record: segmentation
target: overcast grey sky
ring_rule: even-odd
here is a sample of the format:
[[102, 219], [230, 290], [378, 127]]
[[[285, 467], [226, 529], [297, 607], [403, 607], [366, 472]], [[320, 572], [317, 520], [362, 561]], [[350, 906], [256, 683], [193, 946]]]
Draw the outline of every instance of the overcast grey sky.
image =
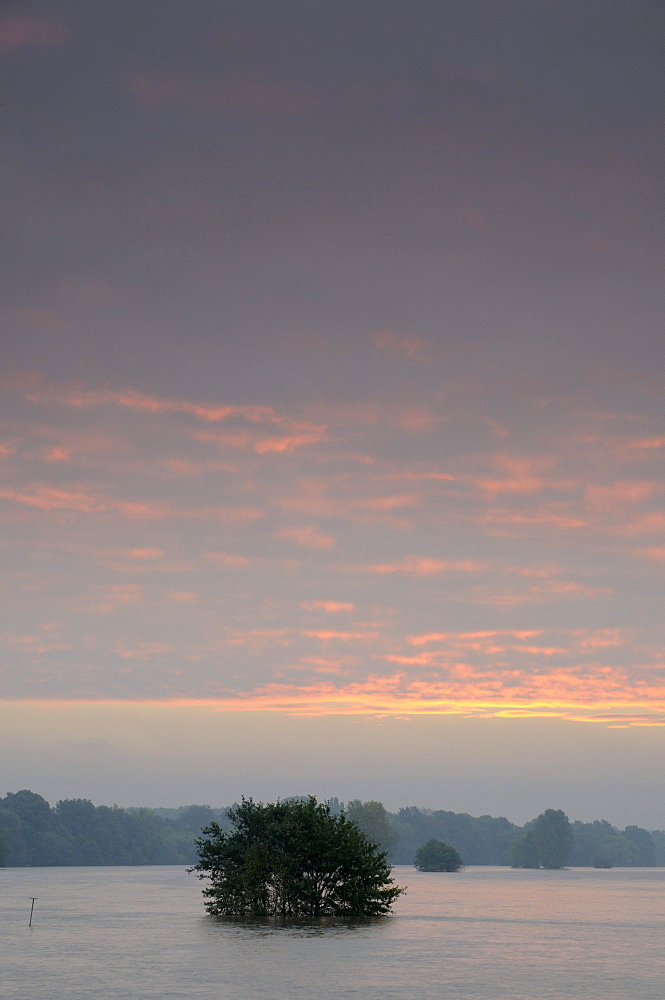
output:
[[0, 515], [3, 598], [0, 677], [0, 793], [26, 786], [47, 796], [149, 804], [228, 803], [245, 793], [264, 798], [308, 792], [528, 818], [550, 805], [576, 816], [665, 827], [662, 767], [665, 718], [663, 663], [663, 514], [662, 3], [345, 0], [8, 2], [0, 8], [5, 238], [1, 307]]

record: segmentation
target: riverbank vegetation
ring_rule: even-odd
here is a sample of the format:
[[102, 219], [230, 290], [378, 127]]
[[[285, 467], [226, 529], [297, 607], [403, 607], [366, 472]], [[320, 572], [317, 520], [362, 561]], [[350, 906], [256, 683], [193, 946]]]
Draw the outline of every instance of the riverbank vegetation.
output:
[[[227, 808], [212, 808], [206, 805], [156, 809], [95, 805], [87, 799], [64, 799], [52, 807], [41, 795], [25, 789], [0, 798], [0, 866], [197, 864], [196, 841], [204, 827], [216, 822], [224, 832], [232, 829]], [[327, 801], [333, 816], [344, 812], [381, 851], [387, 851], [390, 864], [413, 865], [417, 850], [432, 839], [446, 842], [458, 851], [464, 865], [511, 865], [511, 846], [517, 837], [530, 831], [531, 823], [521, 827], [504, 818], [408, 807], [390, 814], [380, 802], [353, 800], [345, 805], [335, 798]], [[648, 831], [632, 824], [621, 830], [602, 819], [591, 822], [574, 821], [570, 825], [572, 837], [567, 866], [639, 867], [665, 865], [665, 830]]]

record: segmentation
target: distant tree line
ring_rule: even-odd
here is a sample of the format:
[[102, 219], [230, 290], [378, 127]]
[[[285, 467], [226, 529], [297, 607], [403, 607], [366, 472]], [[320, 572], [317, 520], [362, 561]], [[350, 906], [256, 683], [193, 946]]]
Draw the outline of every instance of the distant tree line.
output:
[[28, 790], [22, 790], [0, 798], [0, 866], [115, 865], [188, 865], [196, 862], [195, 839], [204, 825], [216, 820], [224, 823], [226, 810], [213, 810], [206, 806], [193, 806], [167, 812], [174, 814], [169, 818], [161, 816], [158, 811], [146, 808], [127, 809], [116, 806], [96, 806], [87, 799], [60, 800], [53, 809], [42, 796]]
[[634, 825], [627, 826], [622, 833], [605, 820], [597, 820], [589, 823], [575, 821], [572, 825], [572, 846], [569, 863], [574, 866], [618, 867], [647, 867], [665, 865], [665, 831], [649, 831]]
[[[496, 818], [486, 815], [479, 817], [442, 810], [418, 809], [412, 805], [401, 809], [389, 818], [397, 838], [389, 857], [397, 864], [413, 864], [416, 852], [422, 845], [433, 839], [443, 841], [456, 849], [461, 856], [464, 865], [508, 865], [510, 846], [515, 835], [520, 832], [520, 828], [504, 818]], [[363, 830], [360, 816], [356, 820]]]
[[[337, 799], [328, 799], [331, 815], [343, 813], [396, 864], [413, 865], [417, 851], [430, 841], [440, 841], [456, 850], [463, 865], [498, 865], [524, 867], [557, 867], [561, 863], [574, 866], [621, 867], [665, 866], [665, 831], [651, 831], [632, 825], [620, 830], [604, 820], [570, 823], [560, 810], [549, 810], [521, 828], [504, 818], [408, 807], [390, 814], [379, 801], [352, 800], [345, 805]], [[0, 798], [0, 866], [97, 865], [194, 865], [197, 859], [195, 842], [204, 827], [217, 822], [223, 831], [231, 828], [227, 808], [213, 809], [205, 804], [172, 809], [124, 808], [95, 805], [87, 799], [65, 799], [52, 806], [41, 796], [25, 789]]]
[[572, 848], [573, 832], [569, 819], [562, 810], [548, 809], [526, 825], [524, 829], [514, 837], [510, 849], [510, 862], [513, 868], [533, 868], [560, 869], [568, 864]]

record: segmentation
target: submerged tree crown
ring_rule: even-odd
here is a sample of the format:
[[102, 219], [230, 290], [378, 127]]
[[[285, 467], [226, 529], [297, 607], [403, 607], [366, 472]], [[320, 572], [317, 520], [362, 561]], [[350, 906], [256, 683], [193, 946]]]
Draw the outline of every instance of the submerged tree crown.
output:
[[213, 915], [312, 917], [327, 915], [354, 917], [388, 914], [394, 901], [404, 890], [394, 884], [386, 857], [344, 814], [332, 815], [329, 807], [312, 796], [304, 800], [293, 800], [264, 804], [245, 799], [228, 813], [234, 829], [226, 833], [214, 822], [204, 829], [196, 843], [200, 862], [191, 870], [210, 883], [203, 889], [207, 911]]
[[463, 866], [462, 858], [458, 851], [452, 846], [443, 841], [436, 839], [431, 839], [418, 849], [415, 856], [414, 864], [417, 869], [424, 872], [458, 872]]

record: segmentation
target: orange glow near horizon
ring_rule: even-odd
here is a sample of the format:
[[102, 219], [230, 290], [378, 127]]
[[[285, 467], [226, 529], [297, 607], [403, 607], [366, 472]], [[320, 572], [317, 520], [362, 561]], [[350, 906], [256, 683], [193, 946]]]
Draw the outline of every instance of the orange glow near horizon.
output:
[[665, 726], [665, 690], [660, 691], [658, 697], [641, 700], [627, 695], [612, 698], [597, 696], [578, 700], [553, 696], [530, 700], [495, 697], [458, 699], [412, 694], [402, 695], [370, 686], [350, 685], [346, 689], [325, 685], [289, 688], [272, 685], [261, 691], [220, 698], [177, 697], [161, 699], [0, 699], [0, 705], [20, 704], [54, 711], [93, 707], [160, 710], [189, 709], [238, 713], [270, 712], [290, 716], [324, 717], [329, 716], [349, 716], [382, 717], [455, 716], [470, 718], [556, 719], [567, 721], [594, 723], [609, 726]]

